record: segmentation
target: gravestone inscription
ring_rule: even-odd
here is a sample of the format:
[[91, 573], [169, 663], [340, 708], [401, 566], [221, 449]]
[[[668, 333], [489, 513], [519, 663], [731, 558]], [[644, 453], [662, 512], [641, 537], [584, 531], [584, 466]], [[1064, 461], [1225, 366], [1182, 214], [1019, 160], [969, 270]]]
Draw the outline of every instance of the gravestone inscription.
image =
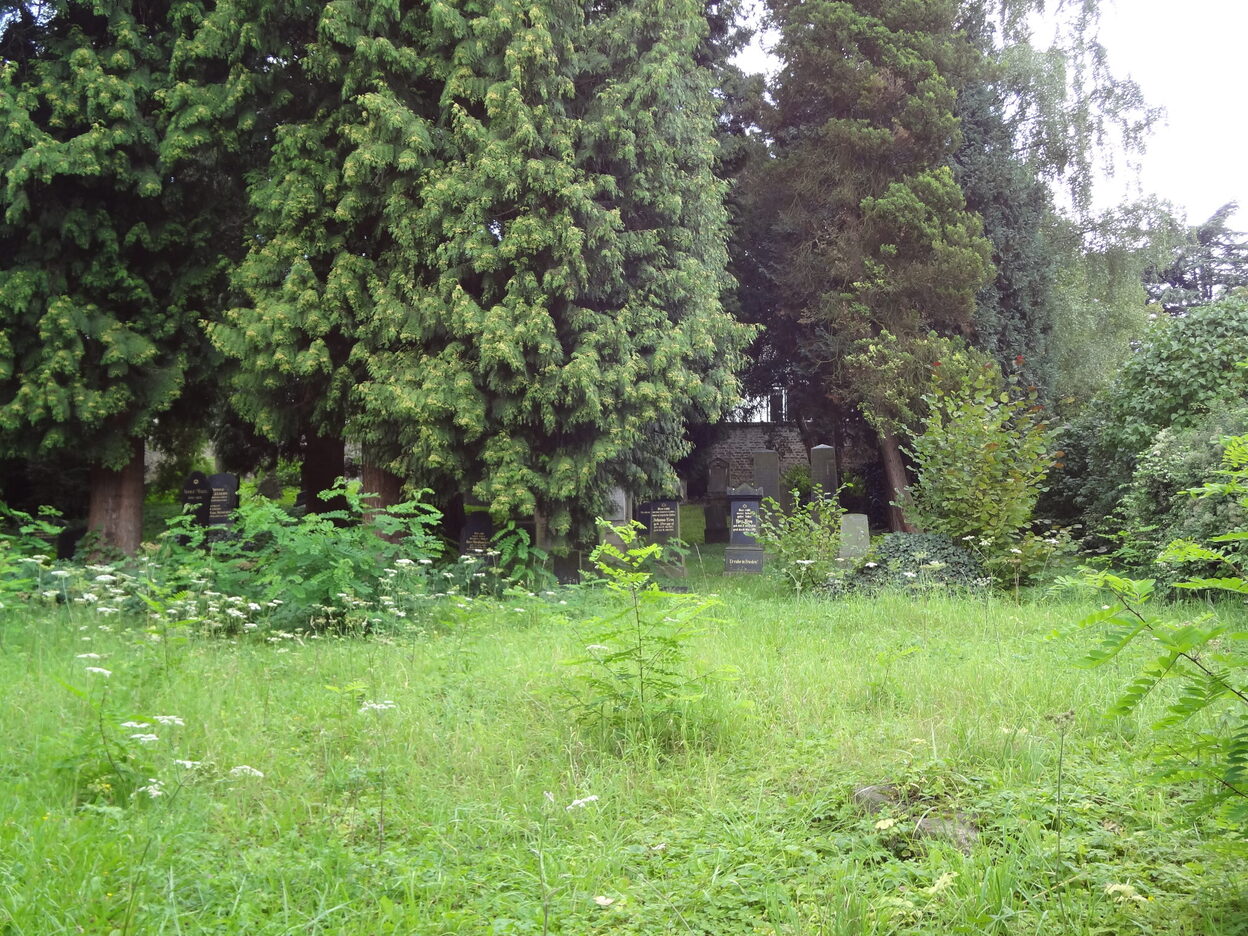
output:
[[661, 499], [640, 504], [637, 508], [637, 518], [645, 528], [647, 536], [651, 542], [665, 543], [672, 539], [679, 538], [679, 501], [674, 499]]
[[764, 494], [762, 488], [743, 485], [736, 488], [730, 488], [727, 493], [729, 504], [729, 544], [725, 553], [725, 574], [756, 573], [763, 571], [764, 556], [762, 548], [758, 543], [760, 504]]
[[460, 546], [460, 554], [483, 555], [492, 548], [491, 541], [495, 531], [489, 512], [483, 507], [473, 508], [467, 506], [463, 525], [461, 529]]
[[207, 477], [207, 484], [210, 490], [210, 494], [207, 505], [207, 526], [229, 526], [233, 524], [233, 512], [239, 507], [239, 479], [237, 475], [226, 473], [219, 473]]
[[185, 481], [181, 493], [181, 502], [185, 511], [188, 507], [194, 516], [195, 524], [201, 526], [206, 526], [208, 522], [208, 511], [211, 492], [207, 475], [199, 471], [190, 473]]

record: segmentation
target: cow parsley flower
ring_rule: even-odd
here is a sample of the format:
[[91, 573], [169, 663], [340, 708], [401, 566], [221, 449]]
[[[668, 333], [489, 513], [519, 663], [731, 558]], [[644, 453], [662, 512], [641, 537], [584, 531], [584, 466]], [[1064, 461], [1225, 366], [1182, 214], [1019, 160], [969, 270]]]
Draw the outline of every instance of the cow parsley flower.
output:
[[263, 778], [264, 774], [260, 771], [247, 765], [240, 765], [232, 768], [229, 772], [229, 776], [234, 777], [248, 777]]

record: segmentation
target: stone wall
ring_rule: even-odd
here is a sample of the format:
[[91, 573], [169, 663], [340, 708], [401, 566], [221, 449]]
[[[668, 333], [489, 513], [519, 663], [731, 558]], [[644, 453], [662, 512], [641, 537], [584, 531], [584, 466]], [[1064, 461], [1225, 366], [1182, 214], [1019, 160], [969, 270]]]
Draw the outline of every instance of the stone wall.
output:
[[709, 465], [720, 459], [728, 465], [728, 486], [735, 486], [753, 483], [753, 452], [766, 449], [779, 452], [781, 476], [793, 466], [808, 466], [808, 456], [797, 427], [790, 425], [764, 423], [733, 425], [728, 428], [726, 438], [709, 446], [704, 461]]

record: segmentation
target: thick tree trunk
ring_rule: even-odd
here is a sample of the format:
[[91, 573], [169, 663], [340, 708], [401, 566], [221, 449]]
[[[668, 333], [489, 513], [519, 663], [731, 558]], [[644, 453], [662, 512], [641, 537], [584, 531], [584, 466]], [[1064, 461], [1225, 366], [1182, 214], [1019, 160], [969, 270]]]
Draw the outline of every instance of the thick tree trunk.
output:
[[[377, 515], [384, 513], [386, 509], [400, 502], [402, 492], [403, 478], [385, 469], [371, 464], [365, 461], [362, 466], [362, 491], [369, 496], [364, 499], [366, 506], [365, 521], [370, 524], [374, 522]], [[382, 538], [395, 543], [401, 538], [401, 534], [393, 534], [388, 536], [378, 533]]]
[[135, 440], [130, 462], [119, 470], [92, 466], [89, 479], [88, 531], [98, 534], [100, 547], [117, 549], [128, 555], [134, 555], [141, 544], [144, 496], [144, 448], [142, 440]]
[[307, 509], [309, 513], [323, 513], [335, 510], [345, 509], [346, 505], [342, 498], [337, 498], [327, 501], [320, 498], [319, 493], [333, 486], [334, 481], [344, 475], [345, 445], [343, 439], [318, 436], [308, 436], [305, 443], [304, 458], [301, 470], [301, 487], [306, 496]]
[[905, 506], [909, 503], [908, 480], [898, 438], [893, 432], [882, 432], [880, 436], [880, 447], [890, 504], [888, 512], [890, 529], [894, 532], [917, 533], [917, 528], [906, 519]]

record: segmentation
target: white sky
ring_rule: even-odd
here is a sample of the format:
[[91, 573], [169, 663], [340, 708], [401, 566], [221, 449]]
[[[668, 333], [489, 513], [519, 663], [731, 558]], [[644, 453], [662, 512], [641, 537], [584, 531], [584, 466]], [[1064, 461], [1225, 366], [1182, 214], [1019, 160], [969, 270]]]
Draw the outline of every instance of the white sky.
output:
[[[1113, 74], [1135, 78], [1150, 106], [1164, 107], [1166, 114], [1149, 139], [1138, 179], [1120, 164], [1117, 176], [1102, 181], [1096, 195], [1097, 208], [1105, 209], [1148, 193], [1167, 200], [1186, 213], [1188, 224], [1203, 221], [1227, 201], [1239, 201], [1240, 209], [1231, 221], [1231, 229], [1248, 230], [1248, 73], [1248, 0], [1111, 0], [1102, 7], [1101, 40], [1107, 49]], [[737, 59], [747, 71], [772, 71], [776, 64], [756, 44]]]

